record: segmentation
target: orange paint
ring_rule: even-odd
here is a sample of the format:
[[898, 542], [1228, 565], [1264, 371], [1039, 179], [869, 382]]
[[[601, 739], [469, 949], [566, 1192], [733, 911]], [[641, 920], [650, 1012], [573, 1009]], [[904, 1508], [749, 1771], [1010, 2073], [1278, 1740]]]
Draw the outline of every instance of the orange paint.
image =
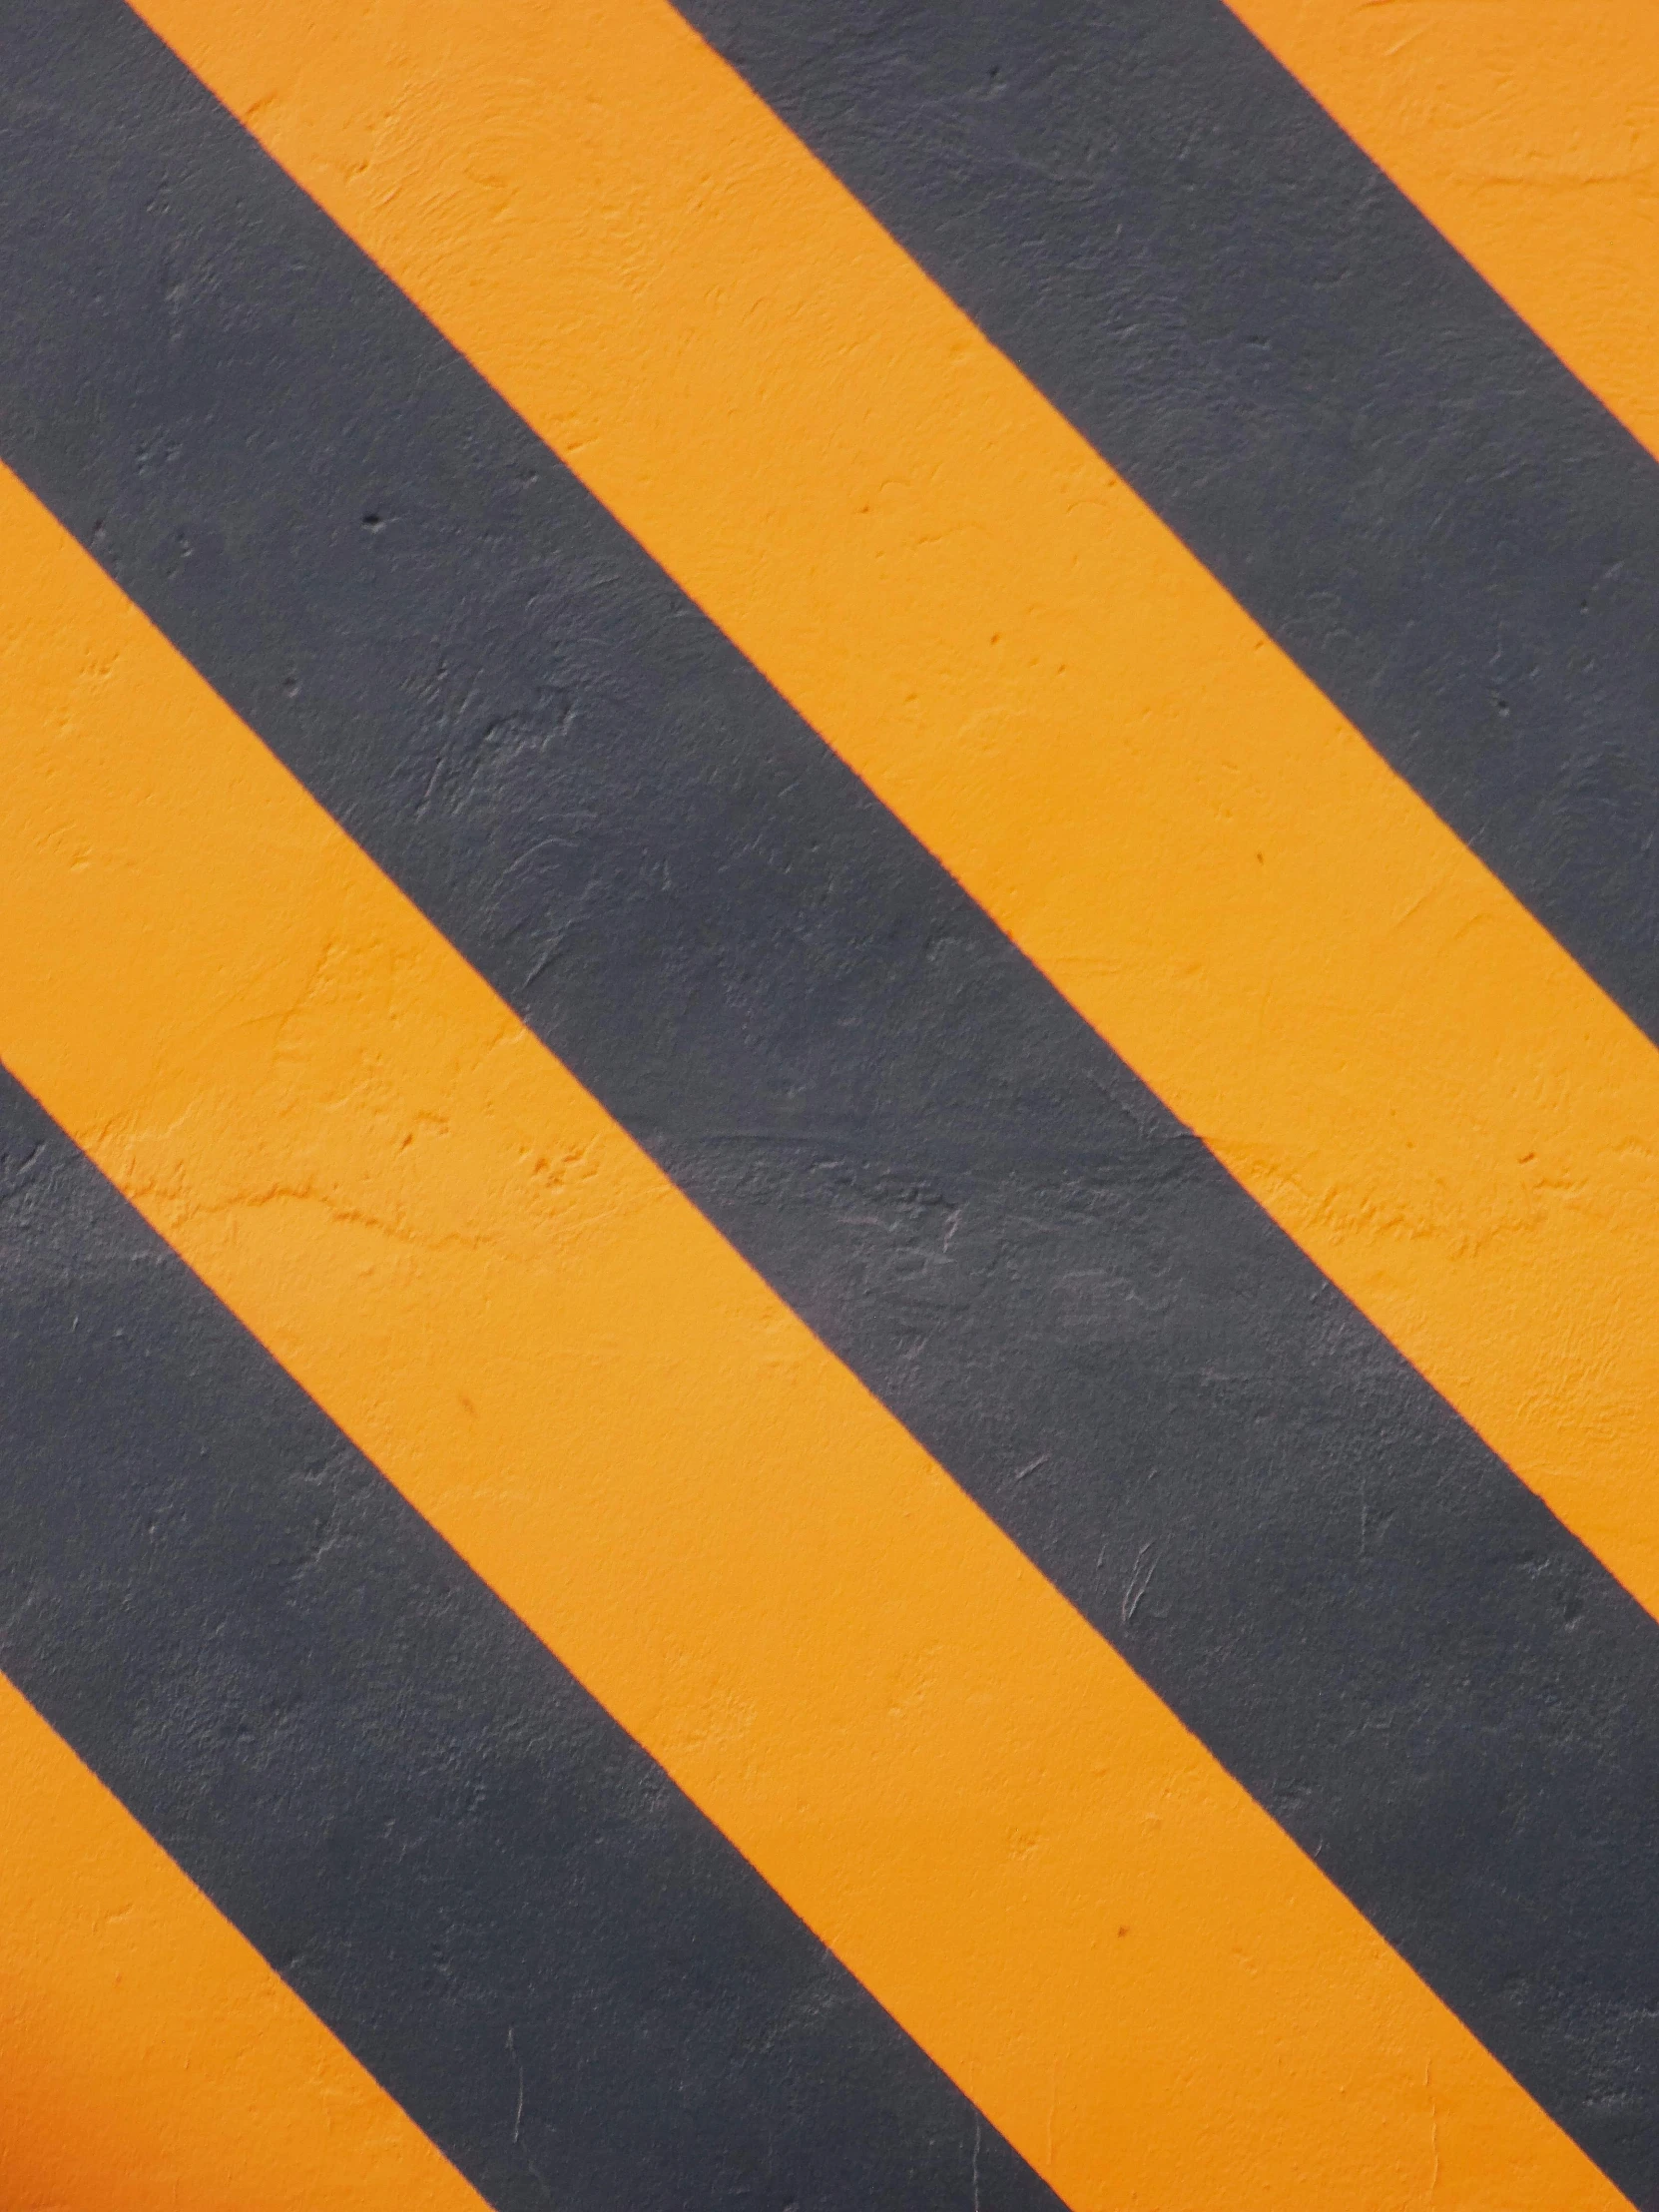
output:
[[1139, 502], [661, 0], [578, 7], [528, 0], [369, 0], [351, 8], [141, 0], [143, 14], [460, 346], [1313, 1257], [1650, 1608], [1659, 1611], [1659, 1055]]
[[1653, 450], [1659, 454], [1659, 12], [1646, 0], [1230, 0], [1235, 11], [1582, 380]]
[[1149, 1691], [774, 1296], [24, 491], [0, 474], [0, 532], [10, 581], [0, 618], [0, 713], [9, 777], [0, 823], [0, 1055], [320, 1403], [684, 1787], [1078, 2211], [1504, 2206], [1506, 2212], [1588, 2212], [1623, 2200]]
[[0, 1681], [0, 1765], [6, 1799], [0, 1842], [0, 2202], [8, 2212], [480, 2212], [480, 2200], [446, 2161], [2, 1677]]

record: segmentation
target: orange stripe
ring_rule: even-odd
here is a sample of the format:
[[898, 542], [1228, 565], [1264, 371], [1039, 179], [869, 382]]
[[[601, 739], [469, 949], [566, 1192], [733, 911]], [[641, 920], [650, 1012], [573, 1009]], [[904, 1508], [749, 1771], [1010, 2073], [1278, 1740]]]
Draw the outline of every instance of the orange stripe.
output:
[[1659, 1056], [1186, 552], [661, 0], [549, 9], [538, 0], [367, 0], [352, 9], [142, 0], [143, 12], [342, 225], [360, 240], [1313, 1256], [1649, 1607], [1659, 1612], [1659, 1493], [1650, 1480], [1659, 1393]]
[[1505, 0], [1499, 6], [1440, 0], [1382, 8], [1371, 0], [1230, 0], [1235, 11], [1564, 361], [1649, 448], [1659, 454], [1659, 16], [1650, 0]]
[[341, 1425], [643, 1743], [1076, 2208], [1487, 2205], [1566, 2212], [1619, 2201], [1610, 2187], [1131, 1672], [768, 1290], [11, 477], [0, 476], [0, 530], [10, 581], [0, 628], [0, 714], [9, 782], [0, 821], [0, 1051], [22, 1079]]
[[0, 1767], [6, 1807], [0, 1842], [0, 2201], [13, 2212], [477, 2212], [481, 2200], [13, 1689], [0, 1677]]

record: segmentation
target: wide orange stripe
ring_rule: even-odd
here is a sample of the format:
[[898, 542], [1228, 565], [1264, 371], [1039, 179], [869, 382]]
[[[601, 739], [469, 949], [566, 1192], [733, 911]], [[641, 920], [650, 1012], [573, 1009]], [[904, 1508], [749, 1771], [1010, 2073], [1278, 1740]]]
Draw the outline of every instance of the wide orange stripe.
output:
[[1499, 6], [1444, 0], [1379, 7], [1374, 0], [1229, 0], [1237, 13], [1587, 385], [1653, 450], [1659, 454], [1659, 15], [1651, 0], [1505, 0]]
[[537, 0], [374, 0], [341, 11], [304, 1], [140, 0], [145, 15], [478, 364], [1291, 1233], [1654, 1611], [1659, 1597], [1659, 1055], [1095, 456], [661, 0], [551, 9]]
[[1131, 1672], [790, 1313], [13, 480], [0, 475], [0, 715], [9, 779], [0, 821], [0, 1054], [314, 1396], [644, 1744], [1076, 2208], [1480, 2205], [1568, 2212], [1618, 2201], [1610, 2187]]
[[0, 2202], [8, 2212], [478, 2212], [480, 2200], [434, 2148], [10, 1686], [0, 1677]]

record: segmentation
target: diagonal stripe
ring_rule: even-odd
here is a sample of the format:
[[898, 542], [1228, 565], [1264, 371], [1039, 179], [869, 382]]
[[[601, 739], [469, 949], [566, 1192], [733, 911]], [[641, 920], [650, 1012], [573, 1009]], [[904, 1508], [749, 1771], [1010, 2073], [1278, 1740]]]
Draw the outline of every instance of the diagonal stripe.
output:
[[993, 2200], [1038, 2211], [1056, 2201], [707, 1822], [357, 1453], [8, 1078], [2, 1080], [0, 1130], [14, 1227], [0, 1358], [0, 1444], [7, 1472], [2, 1661], [12, 1680], [494, 2205], [602, 2207], [961, 2205], [979, 2172]]
[[1202, 2212], [1216, 2205], [1481, 2203], [1563, 2212], [1614, 2201], [1608, 2187], [1250, 1800], [685, 1205], [9, 477], [0, 480], [10, 572], [3, 670], [9, 781], [0, 897], [11, 957], [0, 977], [0, 1042], [155, 1223], [985, 2108], [1080, 2206], [1134, 2199]]
[[1152, 506], [1381, 752], [1650, 1034], [1659, 1035], [1659, 766], [1650, 738], [1659, 697], [1650, 608], [1659, 576], [1659, 469], [1217, 0], [1025, 0], [1021, 7], [777, 6], [770, 0], [693, 0], [685, 12]]
[[67, 2212], [179, 2212], [179, 2207], [237, 2206], [239, 2212], [464, 2212], [478, 2201], [468, 2186], [2, 1678], [0, 1682], [0, 1772], [6, 1805], [0, 1864], [5, 1904], [0, 1919], [0, 2168], [6, 2206]]
[[940, 1456], [1561, 2118], [1638, 2187], [1652, 2156], [1648, 1927], [1659, 1631], [1339, 1298], [533, 439], [121, 11], [87, 7], [74, 41], [24, 25], [13, 40], [8, 174], [29, 208], [6, 242], [33, 335], [8, 398], [7, 439], [104, 558], [645, 1141], [710, 1215]]
[[575, 23], [533, 4], [310, 12], [148, 0], [148, 13], [480, 367], [1319, 1263], [1649, 1606], [1659, 1611], [1659, 1512], [1648, 1477], [1659, 1393], [1659, 1065], [1646, 1041], [1239, 611], [1231, 600], [666, 7], [613, 1]]
[[1417, 6], [1407, 16], [1353, 0], [1229, 0], [1235, 11], [1533, 328], [1649, 449], [1659, 453], [1659, 38], [1649, 0], [1586, 7], [1569, 0], [1507, 0], [1503, 7]]

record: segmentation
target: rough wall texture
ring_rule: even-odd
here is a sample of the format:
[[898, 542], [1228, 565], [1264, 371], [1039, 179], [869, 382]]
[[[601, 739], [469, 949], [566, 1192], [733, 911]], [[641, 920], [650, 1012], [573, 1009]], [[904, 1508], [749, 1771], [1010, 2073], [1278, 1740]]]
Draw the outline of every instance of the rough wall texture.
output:
[[639, 0], [272, 0], [0, 3], [0, 714], [5, 728], [0, 1004], [0, 1752], [10, 1793], [0, 1950], [0, 2206], [815, 2212], [1659, 2205], [1659, 16], [1616, 5], [1161, 0], [951, 7]]

